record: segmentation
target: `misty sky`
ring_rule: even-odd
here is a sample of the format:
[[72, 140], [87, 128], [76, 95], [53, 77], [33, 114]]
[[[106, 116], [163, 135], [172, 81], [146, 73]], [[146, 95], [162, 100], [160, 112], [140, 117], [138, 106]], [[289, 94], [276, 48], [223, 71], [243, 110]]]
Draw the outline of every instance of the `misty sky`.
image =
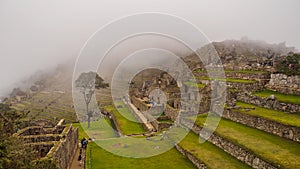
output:
[[300, 26], [299, 18], [300, 4], [300, 0], [198, 0], [183, 0], [179, 1], [173, 0], [106, 0], [93, 1], [63, 0], [50, 0], [46, 1], [34, 0], [0, 0], [0, 74], [1, 78], [0, 89], [0, 97], [2, 91], [6, 89], [23, 77], [28, 76], [34, 72], [67, 60], [77, 56], [84, 43], [98, 29], [109, 22], [124, 16], [142, 12], [160, 12], [175, 15], [184, 18], [198, 27], [203, 31], [211, 41], [218, 41], [226, 39], [239, 39], [243, 36], [247, 36], [251, 39], [263, 40], [273, 43], [286, 42], [288, 46], [295, 46], [299, 51], [300, 47], [300, 38], [299, 34]]

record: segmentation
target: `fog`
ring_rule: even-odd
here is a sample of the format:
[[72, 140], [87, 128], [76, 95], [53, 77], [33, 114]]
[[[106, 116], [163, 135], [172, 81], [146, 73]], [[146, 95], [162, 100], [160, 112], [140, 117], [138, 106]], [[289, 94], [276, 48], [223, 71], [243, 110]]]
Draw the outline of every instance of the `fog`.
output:
[[59, 63], [64, 62], [77, 57], [80, 50], [90, 36], [101, 27], [113, 20], [132, 14], [144, 12], [160, 12], [174, 15], [185, 19], [200, 28], [205, 35], [212, 41], [219, 41], [227, 39], [239, 39], [244, 36], [254, 39], [263, 40], [272, 43], [286, 42], [287, 46], [294, 46], [300, 50], [300, 38], [299, 34], [300, 26], [299, 20], [300, 0], [251, 0], [246, 1], [236, 0], [188, 0], [184, 1], [168, 0], [142, 0], [128, 0], [124, 1], [116, 0], [87, 1], [69, 0], [54, 0], [48, 1], [28, 0], [24, 1], [10, 0], [0, 0], [0, 75], [1, 79], [0, 88], [0, 97], [12, 88], [16, 83], [37, 71], [46, 68], [53, 67]]

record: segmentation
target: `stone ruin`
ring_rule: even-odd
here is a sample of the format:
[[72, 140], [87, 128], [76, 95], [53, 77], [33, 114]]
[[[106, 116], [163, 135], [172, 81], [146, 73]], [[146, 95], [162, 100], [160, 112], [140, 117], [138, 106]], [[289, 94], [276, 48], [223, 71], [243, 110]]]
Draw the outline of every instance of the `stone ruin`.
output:
[[67, 169], [70, 165], [74, 155], [77, 148], [78, 136], [78, 128], [74, 128], [72, 125], [68, 126], [65, 125], [65, 120], [61, 119], [57, 125], [51, 127], [47, 126], [48, 127], [42, 126], [31, 126], [23, 129], [14, 135], [21, 138], [25, 140], [25, 144], [29, 144], [33, 149], [39, 152], [36, 158], [38, 160], [42, 160], [49, 159], [53, 160], [58, 167], [62, 169]]

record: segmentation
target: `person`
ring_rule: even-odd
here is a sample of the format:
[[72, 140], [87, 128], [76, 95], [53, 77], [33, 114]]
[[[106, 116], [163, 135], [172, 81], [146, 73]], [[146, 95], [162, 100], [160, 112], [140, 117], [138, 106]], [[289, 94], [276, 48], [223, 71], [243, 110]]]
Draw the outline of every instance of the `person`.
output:
[[84, 143], [85, 144], [86, 139], [84, 138], [82, 139], [81, 140], [81, 147], [84, 148], [85, 147]]
[[80, 155], [79, 153], [78, 160], [79, 161], [81, 161], [82, 157], [81, 153]]
[[83, 148], [86, 148], [88, 143], [88, 140], [84, 140], [83, 143]]

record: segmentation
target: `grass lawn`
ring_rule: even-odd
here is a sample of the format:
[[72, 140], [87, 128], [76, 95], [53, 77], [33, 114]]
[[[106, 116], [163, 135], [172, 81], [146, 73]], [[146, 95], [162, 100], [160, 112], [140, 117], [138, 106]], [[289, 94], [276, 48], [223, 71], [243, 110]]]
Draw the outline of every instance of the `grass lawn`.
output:
[[[263, 159], [275, 165], [279, 165], [283, 168], [300, 168], [300, 147], [298, 143], [276, 136], [267, 133], [253, 128], [248, 127], [244, 125], [234, 122], [228, 120], [222, 119], [220, 122], [218, 127], [215, 132], [222, 137], [227, 139], [242, 147], [244, 147], [250, 150], [259, 156]], [[202, 127], [206, 119], [205, 115], [199, 115], [195, 123]]]
[[[159, 152], [160, 150], [165, 148], [162, 146], [172, 146], [167, 142], [162, 142], [160, 143], [146, 140], [145, 138], [139, 137], [145, 142], [142, 141], [143, 146], [139, 145], [140, 143], [134, 138], [126, 137], [122, 137], [124, 138], [110, 139], [106, 144], [105, 141], [107, 140], [100, 140], [96, 142], [100, 144], [106, 149], [99, 147], [96, 143], [89, 144], [87, 155], [90, 156], [91, 154], [91, 161], [87, 161], [87, 168], [144, 168], [142, 167], [151, 168], [195, 168], [188, 160], [177, 151], [173, 148], [166, 152], [158, 155], [147, 158], [131, 158], [121, 157], [113, 154], [104, 150], [109, 148], [109, 150], [115, 153], [122, 154], [126, 154], [126, 152], [135, 155], [139, 153], [140, 154], [144, 152], [148, 153], [152, 150], [151, 154], [155, 151]], [[193, 133], [190, 133], [179, 143], [182, 147], [190, 152], [203, 162], [210, 168], [223, 168], [227, 169], [236, 168], [251, 168], [228, 154], [219, 148], [214, 145], [210, 143], [206, 142], [202, 144], [199, 143], [199, 136]], [[172, 133], [182, 133], [183, 128], [174, 128]], [[175, 134], [170, 136], [175, 139], [179, 136]], [[159, 149], [152, 149], [155, 145], [159, 145]], [[114, 163], [113, 161], [118, 161], [118, 163]], [[132, 148], [131, 151], [127, 149]]]
[[269, 90], [265, 90], [263, 91], [262, 91], [254, 93], [254, 95], [265, 98], [269, 97], [271, 95], [275, 95], [278, 101], [288, 103], [296, 104], [300, 105], [300, 96], [295, 95], [285, 94], [274, 91]]
[[[103, 139], [100, 139], [95, 142], [90, 142], [87, 149], [86, 168], [89, 169], [108, 168], [106, 169], [115, 168], [125, 169], [129, 168], [135, 169], [144, 168], [155, 169], [157, 168], [192, 169], [196, 168], [188, 159], [173, 148], [166, 152], [158, 155], [147, 158], [128, 158], [119, 156], [109, 152], [97, 145], [96, 142], [108, 141], [104, 139], [111, 139], [108, 143], [111, 145], [118, 145], [137, 146], [132, 150], [137, 152], [135, 153], [140, 153], [147, 150], [147, 146], [142, 147], [134, 143], [131, 139], [135, 139], [130, 137], [115, 138], [111, 129], [105, 129], [102, 125], [102, 130], [99, 130], [99, 122], [91, 122], [91, 128], [86, 130], [88, 133], [93, 132], [99, 132], [103, 135], [96, 134]], [[84, 122], [82, 126], [78, 123], [74, 123], [73, 126], [79, 127], [79, 139], [84, 137], [89, 138], [84, 129], [88, 125]], [[152, 144], [154, 145], [158, 143], [152, 141], [148, 141], [144, 138], [140, 138], [148, 142], [148, 144], [154, 152], [160, 149], [154, 150]], [[129, 148], [116, 146], [115, 149], [118, 151], [122, 149], [125, 150]], [[104, 118], [100, 120], [105, 120]]]
[[[115, 155], [109, 152], [108, 152], [100, 147], [95, 143], [90, 143], [87, 150], [87, 152], [88, 156], [91, 149], [91, 162], [87, 162], [87, 169], [101, 169], [99, 168], [108, 169], [114, 168], [123, 169], [138, 169], [142, 168], [153, 169], [161, 168], [176, 169], [180, 168], [181, 169], [192, 169], [196, 168], [187, 158], [182, 155], [176, 150], [174, 148], [162, 154], [155, 156], [147, 158], [128, 158]], [[143, 151], [143, 148], [141, 147], [140, 151]]]
[[[122, 109], [121, 107], [123, 115], [125, 112], [126, 117], [128, 117], [130, 118], [128, 119], [121, 114], [120, 113], [115, 107], [111, 105], [103, 107], [107, 110], [106, 111], [112, 112], [115, 116], [118, 124], [124, 135], [133, 134], [140, 134], [145, 132], [145, 131], [140, 123], [135, 122], [130, 120], [129, 119], [135, 119], [135, 118], [132, 112], [123, 104]], [[122, 104], [121, 102], [118, 104]]]
[[290, 114], [280, 111], [264, 108], [254, 105], [246, 103], [241, 102], [237, 102], [237, 106], [240, 106], [246, 108], [255, 108], [255, 110], [251, 110], [247, 111], [243, 110], [234, 110], [242, 113], [261, 117], [279, 122], [283, 124], [295, 126], [300, 127], [300, 114]]
[[79, 131], [79, 139], [86, 138], [90, 138], [100, 139], [115, 138], [115, 135], [113, 130], [111, 127], [110, 121], [108, 119], [104, 118], [102, 118], [101, 120], [95, 121], [90, 122], [90, 128], [87, 128], [87, 122], [79, 123], [75, 123], [71, 124], [75, 127], [78, 127]]
[[199, 142], [199, 135], [195, 135], [197, 134], [190, 132], [187, 136], [183, 141], [181, 141], [179, 145], [190, 152], [196, 157], [206, 164], [209, 168], [216, 169], [222, 168], [223, 169], [230, 169], [251, 168], [251, 167], [241, 162], [211, 143], [207, 142], [207, 141], [201, 144]]

